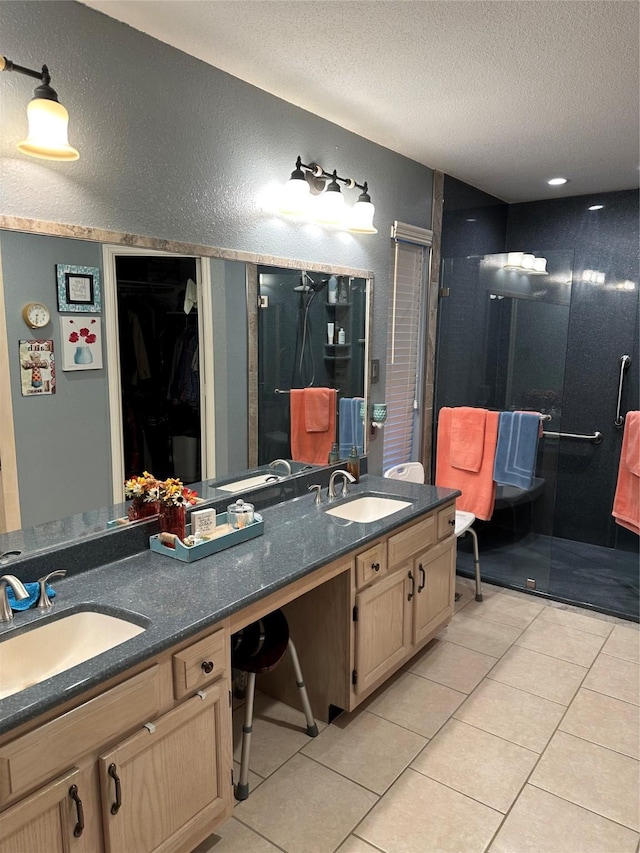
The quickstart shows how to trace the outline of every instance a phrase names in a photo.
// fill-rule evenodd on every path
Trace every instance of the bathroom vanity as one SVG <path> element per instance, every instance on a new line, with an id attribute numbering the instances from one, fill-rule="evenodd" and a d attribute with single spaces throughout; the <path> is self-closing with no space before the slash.
<path id="1" fill-rule="evenodd" d="M 310 494 L 260 510 L 265 522 L 265 535 L 188 565 L 148 550 L 60 581 L 55 611 L 45 618 L 31 611 L 17 615 L 12 626 L 0 628 L 0 640 L 71 612 L 91 609 L 134 616 L 146 630 L 115 648 L 33 686 L 0 700 L 0 853 L 8 853 L 190 851 L 230 815 L 233 808 L 230 637 L 235 631 L 282 606 L 298 651 L 315 717 L 328 721 L 336 709 L 353 710 L 448 623 L 453 613 L 455 577 L 455 491 L 365 476 L 346 498 L 316 506 Z M 326 509 L 370 494 L 403 498 L 403 508 L 379 520 L 361 524 L 327 515 Z M 295 683 L 286 658 L 258 687 L 290 704 L 297 704 Z"/>

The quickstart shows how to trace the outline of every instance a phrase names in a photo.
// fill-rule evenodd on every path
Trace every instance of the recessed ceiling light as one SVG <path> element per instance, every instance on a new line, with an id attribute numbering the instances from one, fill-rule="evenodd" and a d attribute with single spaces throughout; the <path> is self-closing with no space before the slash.
<path id="1" fill-rule="evenodd" d="M 475 218 L 467 218 L 466 221 L 469 222 L 475 222 L 478 220 Z"/>
<path id="2" fill-rule="evenodd" d="M 591 211 L 595 211 L 600 210 L 604 208 L 604 205 L 600 204 L 597 204 L 589 206 L 588 210 Z"/>
<path id="3" fill-rule="evenodd" d="M 552 186 L 561 185 L 568 183 L 568 179 L 561 177 L 557 177 L 548 180 L 547 183 Z"/>

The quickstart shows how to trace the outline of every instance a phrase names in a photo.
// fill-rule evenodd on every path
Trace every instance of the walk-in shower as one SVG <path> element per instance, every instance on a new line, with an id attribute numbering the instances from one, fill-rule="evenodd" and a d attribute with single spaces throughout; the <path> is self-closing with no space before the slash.
<path id="1" fill-rule="evenodd" d="M 546 276 L 505 269 L 507 254 L 444 259 L 442 284 L 449 295 L 440 301 L 434 417 L 442 406 L 478 406 L 495 410 L 528 410 L 542 413 L 536 476 L 530 491 L 499 487 L 492 520 L 475 524 L 479 536 L 483 577 L 487 580 L 638 620 L 638 536 L 615 522 L 612 512 L 626 412 L 638 409 L 638 290 L 625 281 L 594 282 L 574 274 L 573 251 L 540 251 L 547 260 Z M 472 577 L 474 565 L 463 541 L 459 546 L 458 570 Z"/>

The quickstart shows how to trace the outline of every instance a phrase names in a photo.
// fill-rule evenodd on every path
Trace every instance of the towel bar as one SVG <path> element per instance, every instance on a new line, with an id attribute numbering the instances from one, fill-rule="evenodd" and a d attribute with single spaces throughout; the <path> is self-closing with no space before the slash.
<path id="1" fill-rule="evenodd" d="M 590 435 L 578 434 L 559 432 L 543 431 L 543 437 L 566 438 L 591 441 L 597 444 L 601 443 L 603 437 L 601 431 L 596 431 Z"/>

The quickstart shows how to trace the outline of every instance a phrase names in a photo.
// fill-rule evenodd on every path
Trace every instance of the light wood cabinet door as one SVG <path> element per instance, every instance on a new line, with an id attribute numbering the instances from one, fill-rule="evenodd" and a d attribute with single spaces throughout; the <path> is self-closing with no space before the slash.
<path id="1" fill-rule="evenodd" d="M 84 793 L 83 775 L 75 768 L 68 773 L 42 788 L 0 814 L 0 853 L 76 853 L 95 850 L 96 839 L 96 814 L 88 815 L 86 811 L 87 803 L 82 801 Z M 94 823 L 92 836 L 87 845 L 88 830 L 85 822 L 91 817 Z M 75 797 L 71 796 L 72 789 Z"/>
<path id="2" fill-rule="evenodd" d="M 416 578 L 416 594 L 414 598 L 414 609 L 412 639 L 414 645 L 423 641 L 438 625 L 452 616 L 455 587 L 455 539 L 452 538 L 443 542 L 416 558 L 414 562 L 414 571 Z"/>
<path id="3" fill-rule="evenodd" d="M 230 809 L 232 792 L 231 717 L 228 686 L 226 680 L 187 700 L 183 704 L 144 727 L 138 732 L 99 758 L 105 843 L 107 853 L 165 853 L 183 848 L 185 840 Z"/>
<path id="4" fill-rule="evenodd" d="M 408 598 L 407 584 L 412 565 L 408 564 L 378 581 L 356 596 L 357 620 L 355 627 L 355 667 L 352 680 L 356 694 L 363 692 L 388 672 L 393 671 L 411 648 L 411 603 Z"/>

